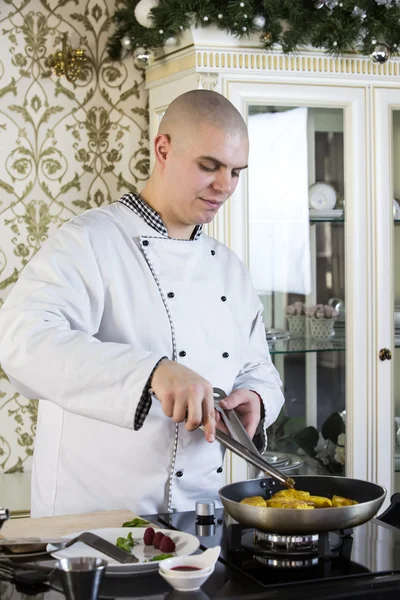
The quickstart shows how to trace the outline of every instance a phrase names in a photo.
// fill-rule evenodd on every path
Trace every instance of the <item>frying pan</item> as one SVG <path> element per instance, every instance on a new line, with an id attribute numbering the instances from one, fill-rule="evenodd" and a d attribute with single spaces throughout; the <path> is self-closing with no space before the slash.
<path id="1" fill-rule="evenodd" d="M 336 495 L 357 501 L 358 504 L 345 507 L 304 510 L 257 507 L 239 503 L 244 497 L 261 496 L 267 499 L 274 493 L 286 488 L 281 484 L 277 484 L 272 478 L 248 480 L 227 485 L 219 490 L 220 499 L 227 513 L 242 525 L 259 529 L 266 532 L 281 534 L 308 534 L 345 529 L 365 523 L 375 515 L 383 503 L 386 495 L 386 490 L 379 485 L 361 480 L 335 476 L 294 476 L 295 489 L 309 492 L 313 495 L 329 497 Z"/>

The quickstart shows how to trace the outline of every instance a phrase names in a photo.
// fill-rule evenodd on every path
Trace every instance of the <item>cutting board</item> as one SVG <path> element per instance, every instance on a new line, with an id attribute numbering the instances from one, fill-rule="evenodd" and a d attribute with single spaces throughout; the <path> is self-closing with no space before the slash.
<path id="1" fill-rule="evenodd" d="M 5 523 L 0 533 L 1 537 L 11 538 L 28 537 L 40 537 L 44 538 L 55 537 L 60 537 L 69 533 L 85 530 L 109 527 L 121 527 L 124 522 L 129 521 L 138 516 L 128 510 L 117 510 L 111 511 L 38 518 L 31 518 L 11 519 Z"/>

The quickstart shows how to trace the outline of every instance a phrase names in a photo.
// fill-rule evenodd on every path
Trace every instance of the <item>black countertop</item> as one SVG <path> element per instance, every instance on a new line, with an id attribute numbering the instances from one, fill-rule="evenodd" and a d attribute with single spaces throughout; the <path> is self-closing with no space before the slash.
<path id="1" fill-rule="evenodd" d="M 227 523 L 222 511 L 217 511 L 215 531 L 207 533 L 196 525 L 194 512 L 165 515 L 147 515 L 148 520 L 159 523 L 161 527 L 169 527 L 196 534 L 200 538 L 201 550 L 221 543 L 222 551 L 214 572 L 199 591 L 182 593 L 174 590 L 156 573 L 118 577 L 105 576 L 100 595 L 101 599 L 117 599 L 121 598 L 159 600 L 212 600 L 216 599 L 237 600 L 281 600 L 287 598 L 291 600 L 336 599 L 374 598 L 374 600 L 390 600 L 399 597 L 400 589 L 400 531 L 374 520 L 367 524 L 356 528 L 351 558 L 344 569 L 345 559 L 338 558 L 339 569 L 334 566 L 334 561 L 319 561 L 319 566 L 298 571 L 286 569 L 280 571 L 264 569 L 244 550 L 236 550 L 228 533 Z M 0 600 L 61 600 L 65 598 L 57 581 L 52 584 L 52 590 L 48 587 L 36 588 L 18 585 L 2 580 L 0 575 Z"/>

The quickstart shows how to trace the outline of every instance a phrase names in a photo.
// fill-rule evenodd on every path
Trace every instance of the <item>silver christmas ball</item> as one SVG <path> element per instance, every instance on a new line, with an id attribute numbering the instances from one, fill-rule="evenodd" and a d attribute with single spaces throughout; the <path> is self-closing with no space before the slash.
<path id="1" fill-rule="evenodd" d="M 338 6 L 339 2 L 339 0 L 329 0 L 325 2 L 326 6 L 331 10 L 332 10 Z"/>
<path id="2" fill-rule="evenodd" d="M 325 5 L 325 0 L 317 0 L 315 3 L 315 8 L 320 9 L 324 7 Z"/>
<path id="3" fill-rule="evenodd" d="M 154 25 L 152 20 L 150 11 L 159 4 L 159 0 L 142 0 L 135 6 L 134 12 L 136 19 L 140 25 L 146 28 L 152 28 Z"/>
<path id="4" fill-rule="evenodd" d="M 260 30 L 263 29 L 266 23 L 266 20 L 264 16 L 262 15 L 255 15 L 253 19 L 253 25 L 255 28 Z"/>
<path id="5" fill-rule="evenodd" d="M 391 3 L 391 0 L 375 0 L 375 2 L 379 5 L 386 5 Z"/>
<path id="6" fill-rule="evenodd" d="M 139 47 L 134 50 L 133 55 L 134 64 L 136 68 L 141 69 L 147 69 L 153 63 L 154 59 L 154 54 L 152 50 L 141 47 Z"/>
<path id="7" fill-rule="evenodd" d="M 371 58 L 374 62 L 382 64 L 386 62 L 389 58 L 390 56 L 390 52 L 388 47 L 384 44 L 377 44 L 371 54 Z"/>
<path id="8" fill-rule="evenodd" d="M 176 45 L 177 43 L 177 38 L 173 36 L 171 36 L 167 38 L 166 39 L 164 42 L 164 46 L 172 47 Z"/>
<path id="9" fill-rule="evenodd" d="M 132 48 L 132 40 L 130 36 L 126 35 L 121 40 L 121 44 L 124 49 L 129 50 Z"/>
<path id="10" fill-rule="evenodd" d="M 354 17 L 358 17 L 364 19 L 365 19 L 367 15 L 365 10 L 357 6 L 355 6 L 352 12 L 352 16 Z"/>

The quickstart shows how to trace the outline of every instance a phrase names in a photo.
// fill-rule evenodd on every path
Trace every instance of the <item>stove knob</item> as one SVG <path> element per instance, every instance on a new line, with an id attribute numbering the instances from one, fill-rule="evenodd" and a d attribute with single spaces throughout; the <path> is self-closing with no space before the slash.
<path id="1" fill-rule="evenodd" d="M 209 502 L 198 501 L 197 500 L 195 509 L 197 518 L 206 518 L 209 520 L 214 519 L 215 511 L 215 504 L 213 501 Z"/>
<path id="2" fill-rule="evenodd" d="M 216 527 L 215 523 L 205 524 L 200 524 L 198 521 L 195 528 L 196 530 L 196 535 L 201 537 L 214 536 L 216 531 Z"/>

